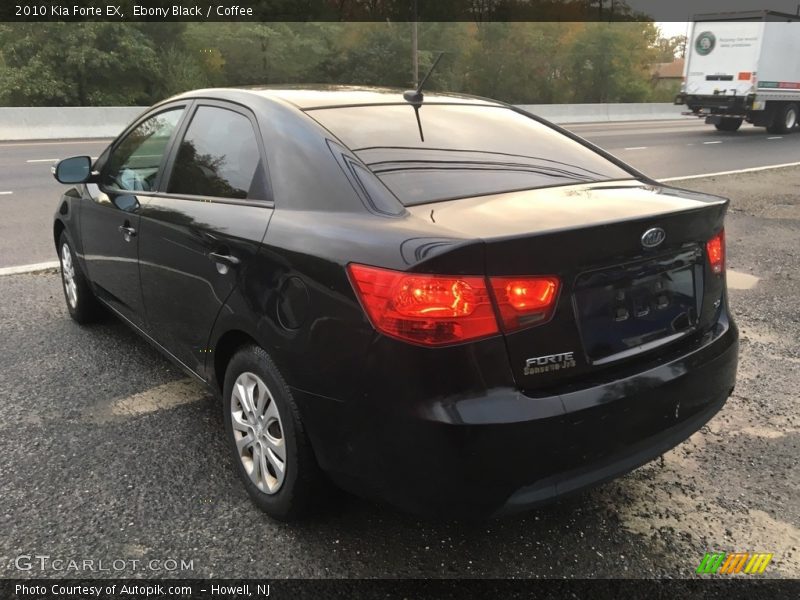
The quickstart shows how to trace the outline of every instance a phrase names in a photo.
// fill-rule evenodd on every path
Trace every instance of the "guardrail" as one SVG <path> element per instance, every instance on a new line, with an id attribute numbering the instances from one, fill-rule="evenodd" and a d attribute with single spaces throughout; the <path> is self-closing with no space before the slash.
<path id="1" fill-rule="evenodd" d="M 146 107 L 0 107 L 0 141 L 90 138 L 115 138 L 123 128 L 146 109 Z M 519 105 L 524 109 L 559 124 L 625 121 L 680 119 L 682 107 L 666 103 L 639 104 L 635 103 L 619 103 L 615 104 L 543 104 Z"/>

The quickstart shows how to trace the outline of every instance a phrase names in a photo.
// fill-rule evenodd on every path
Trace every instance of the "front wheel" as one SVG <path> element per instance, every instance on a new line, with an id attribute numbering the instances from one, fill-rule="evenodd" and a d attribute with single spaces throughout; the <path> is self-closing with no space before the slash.
<path id="1" fill-rule="evenodd" d="M 68 311 L 71 317 L 77 322 L 83 324 L 96 320 L 101 310 L 88 281 L 82 271 L 78 262 L 72 246 L 65 232 L 62 233 L 59 239 L 59 253 L 62 283 Z"/>
<path id="2" fill-rule="evenodd" d="M 231 360 L 226 371 L 223 394 L 224 419 L 235 468 L 253 502 L 262 510 L 275 519 L 287 521 L 297 519 L 309 510 L 319 499 L 324 479 L 317 463 L 291 392 L 275 365 L 265 351 L 257 346 L 247 346 L 237 352 Z"/>
<path id="3" fill-rule="evenodd" d="M 720 131 L 733 132 L 737 131 L 743 123 L 743 118 L 722 118 L 720 122 L 715 124 L 716 129 Z"/>

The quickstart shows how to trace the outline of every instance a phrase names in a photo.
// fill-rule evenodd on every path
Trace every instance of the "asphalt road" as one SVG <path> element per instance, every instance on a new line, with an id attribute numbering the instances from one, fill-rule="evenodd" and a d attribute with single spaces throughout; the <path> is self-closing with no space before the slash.
<path id="1" fill-rule="evenodd" d="M 52 233 L 52 223 L 59 197 L 67 187 L 56 182 L 49 171 L 54 160 L 76 155 L 98 156 L 108 144 L 109 140 L 94 141 L 80 140 L 76 141 L 24 142 L 0 142 L 0 204 L 3 216 L 0 220 L 0 267 L 5 267 L 57 260 Z"/>
<path id="2" fill-rule="evenodd" d="M 731 303 L 742 333 L 740 370 L 736 391 L 720 415 L 683 445 L 626 477 L 554 505 L 514 517 L 482 523 L 428 522 L 347 496 L 325 499 L 326 511 L 310 521 L 294 525 L 277 524 L 255 509 L 235 478 L 223 442 L 222 412 L 201 388 L 192 383 L 127 328 L 115 320 L 84 328 L 69 320 L 56 272 L 3 276 L 0 280 L 0 329 L 3 341 L 0 377 L 0 577 L 79 576 L 366 577 L 691 577 L 706 551 L 773 552 L 765 577 L 800 577 L 800 417 L 797 410 L 800 385 L 800 203 L 800 167 L 691 181 L 691 187 L 729 195 L 734 200 L 727 224 L 729 266 L 741 274 L 731 278 Z M 17 556 L 38 554 L 61 560 L 126 561 L 123 570 L 101 573 L 15 568 Z M 191 569 L 168 571 L 137 570 L 152 560 L 192 561 Z"/>
<path id="3" fill-rule="evenodd" d="M 796 133 L 788 135 L 774 135 L 767 133 L 765 129 L 745 125 L 736 133 L 720 132 L 700 120 L 686 119 L 677 121 L 660 121 L 628 123 L 584 124 L 567 125 L 568 129 L 598 145 L 653 178 L 671 178 L 727 171 L 800 161 L 800 136 Z"/>
<path id="4" fill-rule="evenodd" d="M 718 172 L 800 161 L 800 135 L 772 136 L 763 129 L 746 126 L 736 133 L 721 133 L 699 121 L 680 120 L 626 123 L 580 124 L 567 127 L 653 177 L 665 178 Z M 53 160 L 79 154 L 98 155 L 109 141 L 79 141 L 0 143 L 0 205 L 3 209 L 3 217 L 0 221 L 0 268 L 56 260 L 51 231 L 52 216 L 59 196 L 65 187 L 54 181 L 50 174 L 50 167 Z"/>

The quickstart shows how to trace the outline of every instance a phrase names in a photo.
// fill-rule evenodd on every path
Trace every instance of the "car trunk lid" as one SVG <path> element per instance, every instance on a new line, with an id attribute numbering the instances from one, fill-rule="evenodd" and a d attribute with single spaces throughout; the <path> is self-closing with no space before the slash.
<path id="1" fill-rule="evenodd" d="M 557 276 L 561 284 L 555 312 L 551 321 L 504 334 L 509 357 L 517 384 L 525 390 L 542 389 L 616 365 L 693 335 L 714 324 L 725 278 L 710 272 L 704 244 L 721 230 L 727 201 L 721 198 L 637 182 L 619 182 L 532 190 L 429 204 L 408 208 L 415 215 L 436 224 L 449 234 L 483 239 L 485 251 L 485 271 L 488 276 Z M 657 244 L 642 243 L 648 231 L 664 238 Z"/>

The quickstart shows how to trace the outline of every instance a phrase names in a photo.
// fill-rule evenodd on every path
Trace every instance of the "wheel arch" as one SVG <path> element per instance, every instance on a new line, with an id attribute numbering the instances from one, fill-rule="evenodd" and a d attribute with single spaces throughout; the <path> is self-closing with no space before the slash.
<path id="1" fill-rule="evenodd" d="M 66 228 L 66 226 L 62 220 L 58 218 L 54 220 L 53 229 L 53 234 L 54 246 L 58 252 L 58 246 L 61 235 Z"/>
<path id="2" fill-rule="evenodd" d="M 240 329 L 229 329 L 220 336 L 212 348 L 212 363 L 210 366 L 209 372 L 212 377 L 211 386 L 222 395 L 225 377 L 225 372 L 230 361 L 239 349 L 247 345 L 254 345 L 264 347 L 253 336 Z"/>
<path id="3" fill-rule="evenodd" d="M 77 258 L 83 266 L 83 250 L 79 232 L 80 201 L 81 197 L 78 188 L 71 188 L 64 193 L 59 200 L 58 206 L 53 217 L 53 235 L 54 247 L 59 251 L 58 244 L 61 234 L 66 231 L 69 238 L 76 252 Z"/>

